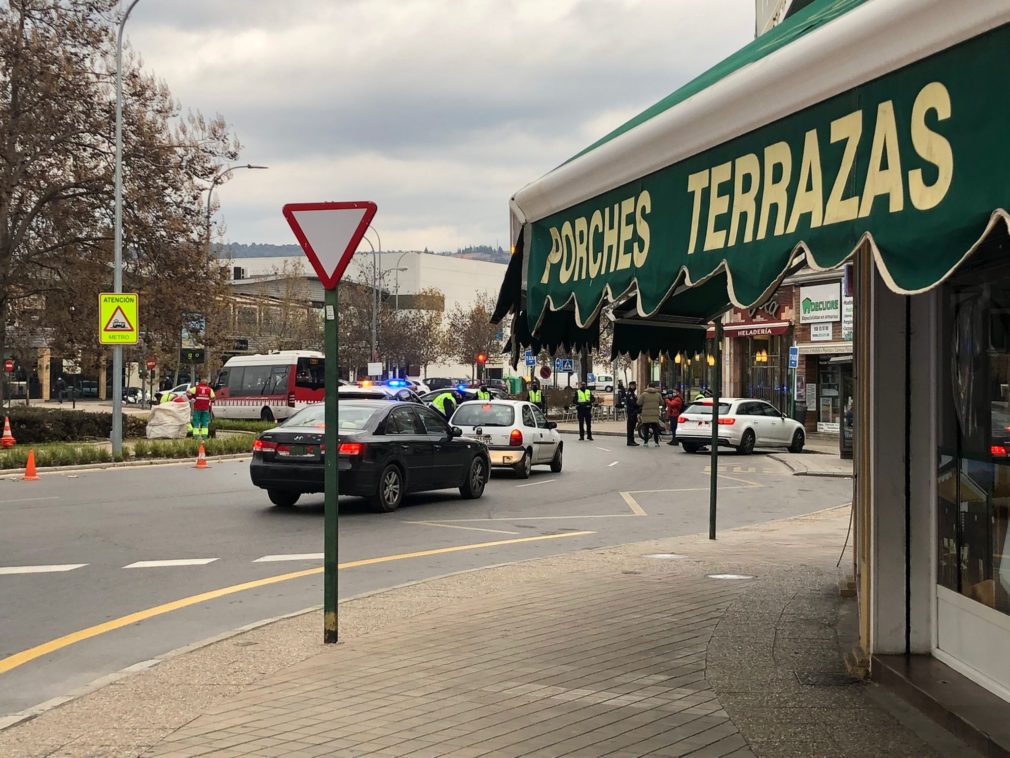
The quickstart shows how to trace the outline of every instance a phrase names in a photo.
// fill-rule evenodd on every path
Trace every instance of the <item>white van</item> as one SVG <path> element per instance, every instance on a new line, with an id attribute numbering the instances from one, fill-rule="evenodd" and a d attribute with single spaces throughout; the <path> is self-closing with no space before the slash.
<path id="1" fill-rule="evenodd" d="M 595 374 L 593 377 L 593 381 L 587 383 L 587 387 L 592 390 L 598 392 L 613 392 L 615 387 L 614 377 L 609 374 Z"/>
<path id="2" fill-rule="evenodd" d="M 285 419 L 306 405 L 323 401 L 325 390 L 325 361 L 323 353 L 314 351 L 280 351 L 266 354 L 231 357 L 220 372 L 214 386 L 216 396 L 213 407 L 214 415 L 221 418 L 273 420 Z"/>

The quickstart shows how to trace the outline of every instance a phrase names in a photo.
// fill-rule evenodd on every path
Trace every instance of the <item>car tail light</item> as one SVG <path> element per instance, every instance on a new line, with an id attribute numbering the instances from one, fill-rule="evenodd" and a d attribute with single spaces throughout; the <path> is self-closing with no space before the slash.
<path id="1" fill-rule="evenodd" d="M 365 443 L 355 442 L 343 442 L 339 444 L 339 455 L 348 456 L 359 456 L 363 454 L 365 447 Z"/>
<path id="2" fill-rule="evenodd" d="M 295 408 L 295 393 L 289 393 L 287 399 L 287 403 L 288 407 Z"/>
<path id="3" fill-rule="evenodd" d="M 277 443 L 269 440 L 256 439 L 253 444 L 253 452 L 275 452 L 278 447 Z"/>
<path id="4" fill-rule="evenodd" d="M 685 423 L 689 420 L 688 419 L 685 415 L 681 415 L 678 419 L 678 423 Z"/>
<path id="5" fill-rule="evenodd" d="M 523 436 L 521 430 L 517 429 L 513 429 L 510 434 L 509 442 L 510 446 L 517 446 L 521 447 L 523 444 Z"/>
<path id="6" fill-rule="evenodd" d="M 1007 448 L 1002 445 L 992 445 L 990 449 L 991 455 L 993 457 L 1007 457 L 1008 453 Z"/>
<path id="7" fill-rule="evenodd" d="M 735 424 L 736 419 L 734 418 L 721 417 L 717 420 L 719 425 L 725 425 L 730 426 Z"/>

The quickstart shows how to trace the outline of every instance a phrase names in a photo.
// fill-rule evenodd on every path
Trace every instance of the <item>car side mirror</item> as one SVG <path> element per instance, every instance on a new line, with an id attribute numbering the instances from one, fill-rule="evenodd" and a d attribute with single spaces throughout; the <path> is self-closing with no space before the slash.
<path id="1" fill-rule="evenodd" d="M 464 434 L 461 428 L 456 426 L 450 427 L 450 431 L 449 438 L 460 437 Z"/>
<path id="2" fill-rule="evenodd" d="M 552 421 L 548 421 L 547 424 L 547 429 L 556 429 L 557 427 L 557 423 Z"/>

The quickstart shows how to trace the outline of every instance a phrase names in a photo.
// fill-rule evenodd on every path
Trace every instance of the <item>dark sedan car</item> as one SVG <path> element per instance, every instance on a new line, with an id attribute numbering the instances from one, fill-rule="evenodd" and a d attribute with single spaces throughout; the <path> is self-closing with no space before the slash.
<path id="1" fill-rule="evenodd" d="M 474 499 L 482 497 L 489 475 L 490 463 L 487 447 L 478 441 L 463 437 L 458 429 L 452 428 L 434 411 L 414 403 L 349 399 L 339 402 L 339 494 L 367 497 L 377 512 L 395 511 L 405 494 L 457 487 L 464 498 Z M 259 434 L 254 444 L 250 471 L 253 484 L 266 490 L 272 503 L 284 507 L 294 506 L 302 493 L 324 492 L 324 405 L 320 403 L 306 407 L 275 428 Z"/>

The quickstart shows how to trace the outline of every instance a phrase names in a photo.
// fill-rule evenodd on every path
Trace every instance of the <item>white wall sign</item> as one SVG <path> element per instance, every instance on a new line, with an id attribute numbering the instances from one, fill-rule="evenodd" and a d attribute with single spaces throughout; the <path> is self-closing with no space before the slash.
<path id="1" fill-rule="evenodd" d="M 840 282 L 800 287 L 800 323 L 836 322 L 841 319 L 841 305 Z"/>
<path id="2" fill-rule="evenodd" d="M 833 325 L 830 321 L 825 323 L 817 323 L 811 324 L 810 329 L 811 341 L 831 341 L 833 338 Z"/>
<path id="3" fill-rule="evenodd" d="M 854 297 L 843 297 L 842 304 L 841 327 L 841 340 L 850 341 L 853 339 L 854 317 Z"/>
<path id="4" fill-rule="evenodd" d="M 367 365 L 368 375 L 374 377 L 381 376 L 382 372 L 382 362 L 369 362 Z"/>

